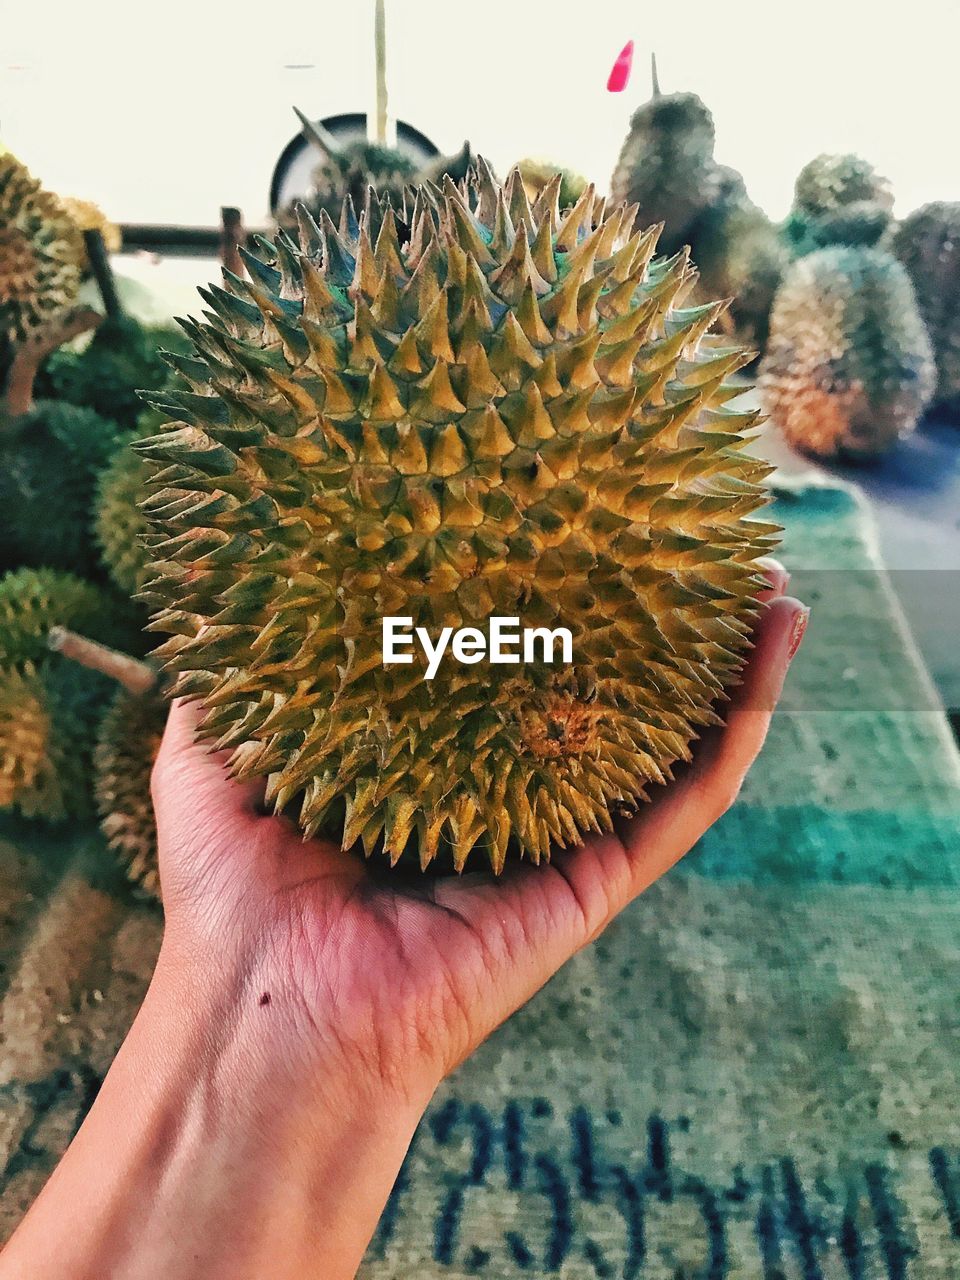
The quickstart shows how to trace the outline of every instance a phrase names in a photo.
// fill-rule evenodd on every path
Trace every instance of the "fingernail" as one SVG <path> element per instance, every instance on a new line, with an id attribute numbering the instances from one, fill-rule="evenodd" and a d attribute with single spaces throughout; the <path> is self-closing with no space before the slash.
<path id="1" fill-rule="evenodd" d="M 810 607 L 803 607 L 797 613 L 795 617 L 789 643 L 788 654 L 788 662 L 793 659 L 802 641 L 808 622 L 810 614 Z"/>

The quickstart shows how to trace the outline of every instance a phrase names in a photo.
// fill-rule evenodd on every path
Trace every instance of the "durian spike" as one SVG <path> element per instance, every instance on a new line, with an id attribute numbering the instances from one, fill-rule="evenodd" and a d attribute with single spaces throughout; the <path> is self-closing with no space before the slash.
<path id="1" fill-rule="evenodd" d="M 336 155 L 342 150 L 333 135 L 321 123 L 312 121 L 294 105 L 293 109 L 301 123 L 303 137 L 315 146 L 325 155 Z"/>
<path id="2" fill-rule="evenodd" d="M 81 665 L 99 672 L 113 679 L 133 695 L 141 696 L 151 691 L 159 680 L 156 670 L 149 664 L 131 657 L 62 627 L 50 628 L 47 638 L 48 648 Z"/>
<path id="3" fill-rule="evenodd" d="M 662 96 L 658 75 L 656 56 L 655 52 L 651 52 L 651 59 L 652 98 L 657 99 Z"/>

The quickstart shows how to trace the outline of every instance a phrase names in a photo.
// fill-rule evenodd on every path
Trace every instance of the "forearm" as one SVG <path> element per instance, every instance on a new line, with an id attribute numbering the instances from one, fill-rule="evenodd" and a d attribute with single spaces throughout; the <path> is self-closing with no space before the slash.
<path id="1" fill-rule="evenodd" d="M 167 981 L 162 958 L 157 977 L 96 1102 L 69 1151 L 0 1258 L 0 1280 L 36 1276 L 57 1280 L 151 1280 L 227 1280 L 345 1279 L 354 1276 L 416 1126 L 422 1104 L 372 1095 L 332 1052 L 328 1069 L 305 1072 L 285 1047 L 283 994 L 275 991 L 269 1003 L 223 995 L 196 994 L 178 979 Z"/>

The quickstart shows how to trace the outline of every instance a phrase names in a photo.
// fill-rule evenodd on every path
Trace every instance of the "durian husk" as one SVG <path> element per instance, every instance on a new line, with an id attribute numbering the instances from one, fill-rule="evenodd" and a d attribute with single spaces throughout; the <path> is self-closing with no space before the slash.
<path id="1" fill-rule="evenodd" d="M 49 400 L 37 402 L 29 412 L 17 418 L 12 429 L 0 438 L 0 553 L 7 564 L 53 567 L 86 575 L 95 568 L 98 556 L 90 530 L 97 474 L 117 447 L 120 432 L 116 424 L 87 408 Z"/>
<path id="2" fill-rule="evenodd" d="M 774 301 L 769 341 L 761 367 L 759 384 L 766 410 L 790 443 L 816 457 L 864 460 L 879 456 L 912 431 L 933 393 L 935 374 L 930 343 L 903 267 L 884 251 L 871 248 L 834 247 L 815 252 L 792 264 Z"/>
<path id="3" fill-rule="evenodd" d="M 936 403 L 954 413 L 960 413 L 960 202 L 932 202 L 913 212 L 897 228 L 893 242 L 893 252 L 906 268 L 914 288 L 919 309 L 930 335 L 937 367 Z"/>
<path id="4" fill-rule="evenodd" d="M 890 181 L 879 174 L 871 163 L 854 154 L 820 154 L 805 165 L 796 179 L 794 194 L 794 209 L 810 217 L 818 217 L 837 213 L 844 207 L 864 204 L 875 205 L 892 212 L 894 200 Z"/>
<path id="5" fill-rule="evenodd" d="M 32 665 L 23 670 L 9 669 L 0 671 L 0 808 L 11 808 L 32 791 L 42 769 L 50 731 L 49 717 Z"/>
<path id="6" fill-rule="evenodd" d="M 227 275 L 225 288 L 201 291 L 213 314 L 208 323 L 185 322 L 198 358 L 177 362 L 192 391 L 159 399 L 175 421 L 136 448 L 158 468 L 146 504 L 153 572 L 142 595 L 157 610 L 154 628 L 171 635 L 158 652 L 176 678 L 174 692 L 203 701 L 202 738 L 229 750 L 236 776 L 267 776 L 268 802 L 295 810 L 306 835 L 324 831 L 396 863 L 404 854 L 462 869 L 475 848 L 500 872 L 510 850 L 537 861 L 632 812 L 690 751 L 742 666 L 763 582 L 753 563 L 773 545 L 777 527 L 757 519 L 769 468 L 745 450 L 758 413 L 728 405 L 743 389 L 727 380 L 750 354 L 710 333 L 723 305 L 684 306 L 695 275 L 686 254 L 655 260 L 656 232 L 634 230 L 634 208 L 606 205 L 591 186 L 561 218 L 557 177 L 531 207 L 517 170 L 502 188 L 483 164 L 469 186 L 420 189 L 403 211 L 404 243 L 393 210 L 372 199 L 363 221 L 302 218 L 298 244 L 284 238 L 246 257 L 249 282 Z M 440 626 L 486 628 L 490 615 L 517 616 L 525 628 L 567 626 L 573 634 L 573 664 L 459 665 L 447 658 L 429 682 L 419 650 L 411 665 L 383 665 L 380 626 L 385 615 L 410 616 L 435 637 Z"/>
<path id="7" fill-rule="evenodd" d="M 718 200 L 723 183 L 723 172 L 714 159 L 715 126 L 710 111 L 697 94 L 686 93 L 669 95 L 656 94 L 634 112 L 611 181 L 612 200 L 636 205 L 635 218 L 638 229 L 662 222 L 660 251 L 673 254 L 690 243 L 697 219 Z"/>
<path id="8" fill-rule="evenodd" d="M 325 155 L 313 172 L 310 189 L 303 201 L 316 219 L 324 212 L 338 219 L 345 200 L 349 199 L 355 209 L 363 209 L 368 189 L 372 187 L 380 196 L 392 198 L 398 205 L 402 202 L 404 188 L 417 174 L 417 165 L 403 152 L 376 142 L 355 141 Z M 281 225 L 289 230 L 296 228 L 295 208 L 287 208 L 280 217 Z"/>
<path id="9" fill-rule="evenodd" d="M 796 180 L 792 207 L 783 227 L 783 238 L 791 254 L 798 257 L 832 245 L 858 246 L 867 247 L 885 245 L 893 219 L 893 194 L 890 182 L 876 171 L 873 165 L 855 154 L 820 154 L 803 167 Z"/>
<path id="10" fill-rule="evenodd" d="M 159 694 L 133 695 L 122 690 L 115 697 L 102 723 L 94 755 L 94 794 L 102 830 L 112 851 L 117 855 L 130 881 L 158 900 L 161 896 L 157 857 L 156 829 L 150 789 L 150 776 L 163 734 L 168 705 Z"/>
<path id="11" fill-rule="evenodd" d="M 561 180 L 558 200 L 561 210 L 573 206 L 581 196 L 587 185 L 587 178 L 575 171 L 539 158 L 527 157 L 517 162 L 528 199 L 535 200 L 554 177 L 559 173 Z"/>
<path id="12" fill-rule="evenodd" d="M 114 582 L 120 590 L 133 595 L 144 585 L 149 557 L 142 540 L 148 530 L 147 522 L 138 504 L 146 495 L 145 485 L 150 473 L 149 465 L 126 444 L 120 447 L 99 478 L 95 503 L 94 532 L 104 562 Z"/>
<path id="13" fill-rule="evenodd" d="M 48 656 L 47 637 L 51 628 L 58 625 L 67 626 L 97 638 L 101 636 L 113 612 L 102 590 L 92 583 L 83 580 L 71 573 L 48 568 L 24 568 L 5 574 L 0 580 L 0 669 L 38 661 Z"/>
<path id="14" fill-rule="evenodd" d="M 53 823 L 89 817 L 92 811 L 91 786 L 91 758 L 94 727 L 106 693 L 106 680 L 55 657 L 40 662 L 0 670 L 0 807 L 11 808 L 25 817 Z"/>
<path id="15" fill-rule="evenodd" d="M 25 166 L 10 153 L 0 154 L 0 329 L 16 342 L 24 342 L 53 321 L 74 303 L 80 286 L 84 248 L 81 234 L 57 197 L 43 189 Z"/>

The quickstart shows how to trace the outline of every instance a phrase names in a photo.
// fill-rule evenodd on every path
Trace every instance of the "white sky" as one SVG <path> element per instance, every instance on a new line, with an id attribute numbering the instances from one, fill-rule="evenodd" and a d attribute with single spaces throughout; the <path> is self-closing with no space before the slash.
<path id="1" fill-rule="evenodd" d="M 900 215 L 929 199 L 960 199 L 960 148 L 957 144 L 960 3 L 937 0 L 869 4 L 856 0 L 807 0 L 787 6 L 770 0 L 662 0 L 659 6 L 624 0 L 482 0 L 387 0 L 390 109 L 451 151 L 467 136 L 501 171 L 523 154 L 541 154 L 579 169 L 605 188 L 632 109 L 649 94 L 648 52 L 655 43 L 664 91 L 694 89 L 716 116 L 718 159 L 743 171 L 752 196 L 775 218 L 786 213 L 797 170 L 818 151 L 858 150 L 893 180 Z M 251 225 L 265 219 L 270 175 L 282 147 L 296 131 L 292 102 L 315 116 L 369 108 L 373 94 L 372 1 L 167 0 L 137 5 L 127 0 L 0 0 L 0 136 L 51 188 L 97 200 L 115 220 L 214 224 L 221 204 L 239 204 Z M 605 78 L 621 45 L 632 36 L 638 45 L 633 80 L 622 95 L 607 94 Z"/>

